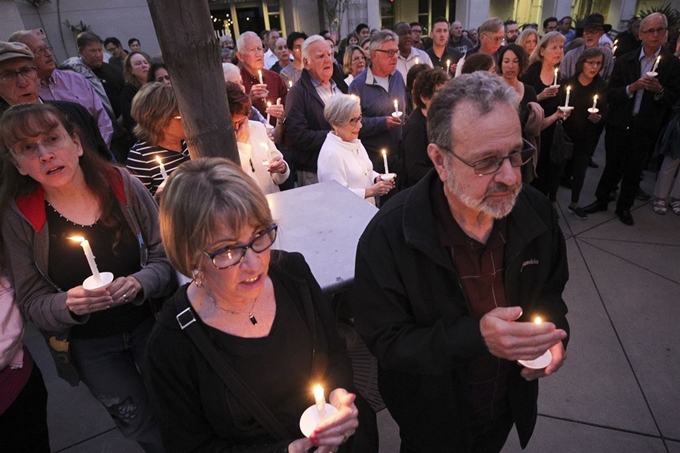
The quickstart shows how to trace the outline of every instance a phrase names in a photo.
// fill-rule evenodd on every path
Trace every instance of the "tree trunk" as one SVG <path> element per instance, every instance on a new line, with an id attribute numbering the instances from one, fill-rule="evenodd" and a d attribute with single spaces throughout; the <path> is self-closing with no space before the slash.
<path id="1" fill-rule="evenodd" d="M 226 157 L 241 165 L 231 117 L 229 112 L 220 56 L 218 41 L 214 34 L 207 0 L 147 0 L 165 64 L 167 65 L 178 102 L 189 151 L 192 159 L 203 157 Z"/>

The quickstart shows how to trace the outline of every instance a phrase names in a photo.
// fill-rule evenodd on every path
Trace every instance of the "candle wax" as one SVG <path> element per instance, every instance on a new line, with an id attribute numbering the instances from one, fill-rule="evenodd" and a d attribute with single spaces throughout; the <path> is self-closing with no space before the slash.
<path id="1" fill-rule="evenodd" d="M 384 163 L 385 170 L 385 174 L 387 174 L 389 173 L 388 162 L 387 157 L 386 150 L 383 149 L 382 152 Z"/>

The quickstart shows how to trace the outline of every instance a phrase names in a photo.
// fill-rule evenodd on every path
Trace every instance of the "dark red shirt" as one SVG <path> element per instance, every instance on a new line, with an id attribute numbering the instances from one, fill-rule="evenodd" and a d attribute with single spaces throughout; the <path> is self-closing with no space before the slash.
<path id="1" fill-rule="evenodd" d="M 477 320 L 496 307 L 507 307 L 504 283 L 504 248 L 506 243 L 507 219 L 496 220 L 487 242 L 483 244 L 467 235 L 452 216 L 443 188 L 443 183 L 437 178 L 430 188 L 430 192 L 440 243 L 449 249 L 465 295 L 469 316 Z M 508 389 L 507 380 L 510 367 L 510 362 L 488 354 L 471 361 L 469 370 L 471 421 L 472 426 L 479 426 L 488 424 L 509 410 Z"/>
<path id="2" fill-rule="evenodd" d="M 281 105 L 285 105 L 288 89 L 282 77 L 273 71 L 262 68 L 262 75 L 263 81 L 267 86 L 268 94 L 267 98 L 257 99 L 253 100 L 253 105 L 266 119 L 266 115 L 267 102 L 271 102 L 272 105 L 275 105 L 278 98 L 281 98 Z M 246 93 L 250 93 L 252 86 L 260 83 L 257 71 L 253 77 L 245 68 L 241 68 L 241 74 Z M 271 126 L 276 126 L 276 118 L 271 117 Z"/>

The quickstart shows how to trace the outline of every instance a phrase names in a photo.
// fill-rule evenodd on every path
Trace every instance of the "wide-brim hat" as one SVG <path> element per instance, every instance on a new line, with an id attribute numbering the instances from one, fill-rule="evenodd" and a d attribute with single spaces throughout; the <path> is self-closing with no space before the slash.
<path id="1" fill-rule="evenodd" d="M 612 28 L 612 24 L 604 24 L 604 17 L 600 13 L 595 13 L 589 16 L 588 16 L 582 21 L 577 24 L 577 30 L 583 30 L 588 28 L 595 29 L 602 29 L 607 34 Z"/>
<path id="2" fill-rule="evenodd" d="M 8 42 L 0 41 L 0 62 L 15 58 L 28 58 L 33 61 L 34 56 L 29 47 L 22 43 L 18 42 Z"/>

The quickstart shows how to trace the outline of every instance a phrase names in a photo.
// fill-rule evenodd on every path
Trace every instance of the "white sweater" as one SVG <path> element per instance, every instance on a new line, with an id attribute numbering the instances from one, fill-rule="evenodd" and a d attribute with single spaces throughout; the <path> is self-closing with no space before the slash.
<path id="1" fill-rule="evenodd" d="M 254 121 L 249 121 L 249 126 L 250 136 L 247 143 L 237 142 L 242 169 L 255 180 L 262 189 L 265 194 L 279 192 L 278 184 L 283 183 L 289 177 L 290 169 L 286 162 L 286 174 L 277 173 L 273 174 L 268 171 L 268 167 L 262 164 L 263 160 L 267 159 L 266 151 L 262 144 L 266 144 L 272 159 L 279 158 L 283 159 L 283 155 L 276 147 L 267 135 L 265 127 L 262 123 Z"/>

